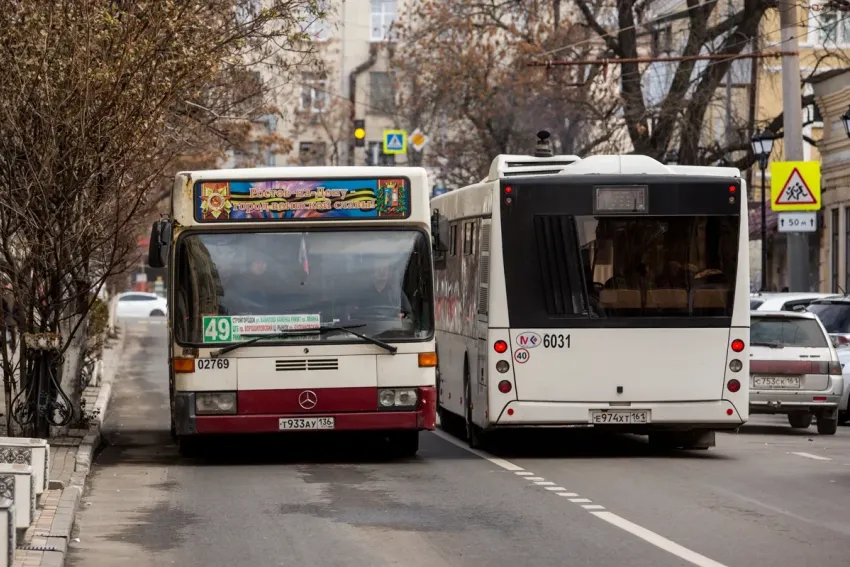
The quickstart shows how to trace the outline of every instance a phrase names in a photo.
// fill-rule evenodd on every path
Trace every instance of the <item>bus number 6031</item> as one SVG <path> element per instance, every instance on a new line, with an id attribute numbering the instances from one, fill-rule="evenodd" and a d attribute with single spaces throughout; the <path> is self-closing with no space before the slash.
<path id="1" fill-rule="evenodd" d="M 544 348 L 570 348 L 570 335 L 556 334 L 544 334 L 543 339 L 543 344 Z"/>

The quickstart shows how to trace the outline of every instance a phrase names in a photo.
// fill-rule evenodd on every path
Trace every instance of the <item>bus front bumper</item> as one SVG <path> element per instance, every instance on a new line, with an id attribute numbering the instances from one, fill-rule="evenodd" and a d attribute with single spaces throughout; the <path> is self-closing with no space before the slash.
<path id="1" fill-rule="evenodd" d="M 200 434 L 226 434 L 319 431 L 382 431 L 405 430 L 434 430 L 436 426 L 436 396 L 433 388 L 420 388 L 420 393 L 424 390 L 432 395 L 425 395 L 418 409 L 406 411 L 376 411 L 362 412 L 301 414 L 247 414 L 225 415 L 195 415 L 195 392 L 176 392 L 174 417 L 176 434 L 180 436 Z M 281 424 L 289 420 L 302 420 L 311 418 L 333 418 L 333 429 L 298 428 L 292 429 L 282 428 Z"/>

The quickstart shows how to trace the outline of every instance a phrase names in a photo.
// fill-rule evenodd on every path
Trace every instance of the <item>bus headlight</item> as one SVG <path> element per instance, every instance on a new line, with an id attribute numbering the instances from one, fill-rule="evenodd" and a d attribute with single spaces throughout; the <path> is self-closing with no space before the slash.
<path id="1" fill-rule="evenodd" d="M 221 414 L 236 414 L 236 392 L 198 392 L 195 396 L 196 414 L 200 415 Z"/>
<path id="2" fill-rule="evenodd" d="M 394 388 L 392 389 L 381 389 L 378 393 L 378 404 L 380 409 L 394 409 L 398 408 L 405 409 L 410 409 L 416 406 L 418 399 L 416 388 Z"/>

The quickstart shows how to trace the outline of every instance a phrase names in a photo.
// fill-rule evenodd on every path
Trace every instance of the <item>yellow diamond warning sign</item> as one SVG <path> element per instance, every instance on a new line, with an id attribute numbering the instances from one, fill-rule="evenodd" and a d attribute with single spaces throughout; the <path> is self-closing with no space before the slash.
<path id="1" fill-rule="evenodd" d="M 815 211 L 821 209 L 820 163 L 812 160 L 807 162 L 775 162 L 771 164 L 771 209 L 778 212 L 801 211 Z"/>

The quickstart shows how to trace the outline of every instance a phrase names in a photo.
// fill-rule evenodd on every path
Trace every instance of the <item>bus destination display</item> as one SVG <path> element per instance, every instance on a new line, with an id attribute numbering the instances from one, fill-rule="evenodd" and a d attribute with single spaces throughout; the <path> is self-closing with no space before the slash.
<path id="1" fill-rule="evenodd" d="M 647 186 L 617 186 L 615 187 L 595 187 L 595 194 L 594 213 L 647 213 L 646 198 Z"/>
<path id="2" fill-rule="evenodd" d="M 311 180 L 303 179 L 281 180 L 200 182 L 196 184 L 196 219 L 202 222 L 240 222 L 266 220 L 306 220 L 402 219 L 410 216 L 410 184 L 407 178 L 382 178 L 378 179 L 343 179 Z"/>

